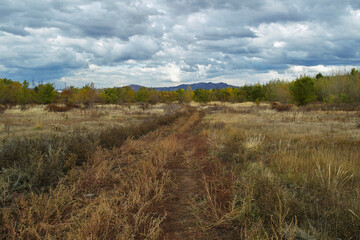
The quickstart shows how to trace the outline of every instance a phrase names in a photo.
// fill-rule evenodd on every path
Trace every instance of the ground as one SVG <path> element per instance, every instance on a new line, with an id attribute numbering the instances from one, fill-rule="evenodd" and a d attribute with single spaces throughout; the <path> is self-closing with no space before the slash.
<path id="1" fill-rule="evenodd" d="M 34 187 L 14 192 L 4 176 L 18 176 L 21 180 L 21 168 L 9 167 L 3 169 L 1 186 L 4 190 L 1 215 L 3 222 L 1 229 L 1 238 L 30 239 L 59 237 L 63 239 L 337 239 L 357 239 L 360 235 L 360 206 L 358 202 L 360 195 L 359 161 L 360 157 L 360 113 L 355 111 L 329 111 L 307 110 L 294 107 L 291 111 L 277 112 L 265 103 L 258 105 L 250 103 L 241 104 L 211 103 L 171 108 L 183 110 L 180 115 L 167 122 L 155 120 L 154 124 L 148 124 L 151 131 L 132 129 L 138 135 L 130 137 L 120 145 L 112 148 L 104 147 L 91 150 L 87 160 L 80 164 L 70 165 L 48 190 L 38 191 Z M 105 129 L 108 124 L 117 125 L 115 116 L 128 121 L 124 126 L 132 127 L 136 123 L 145 124 L 149 116 L 158 116 L 160 120 L 171 115 L 171 111 L 166 112 L 164 106 L 154 106 L 145 113 L 140 109 L 125 115 L 126 108 L 100 110 L 109 112 L 94 119 L 86 117 L 76 110 L 68 114 L 72 122 L 81 124 L 81 116 L 88 120 L 92 130 L 96 131 L 95 125 L 102 122 Z M 11 109 L 5 116 L 15 119 L 31 115 L 33 110 L 18 113 Z M 62 115 L 57 113 L 44 114 L 54 121 Z M 44 127 L 41 133 L 58 135 L 66 133 L 51 133 L 51 129 Z M 47 168 L 37 162 L 35 174 Z M 21 132 L 18 128 L 12 128 L 14 137 Z M 110 135 L 117 134 L 116 130 L 110 130 Z M 44 120 L 47 127 L 51 120 Z"/>

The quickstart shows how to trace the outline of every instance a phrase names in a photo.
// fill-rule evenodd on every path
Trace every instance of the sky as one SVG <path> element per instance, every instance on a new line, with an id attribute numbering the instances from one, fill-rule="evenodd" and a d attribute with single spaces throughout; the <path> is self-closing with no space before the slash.
<path id="1" fill-rule="evenodd" d="M 137 1 L 125 0 L 121 1 L 113 0 L 94 1 L 88 0 L 0 0 L 0 76 L 19 81 L 50 82 L 61 88 L 66 84 L 80 87 L 93 82 L 96 87 L 119 87 L 131 84 L 137 84 L 149 87 L 173 86 L 185 83 L 204 82 L 223 82 L 239 86 L 246 84 L 264 83 L 274 79 L 291 80 L 302 75 L 314 75 L 319 72 L 329 75 L 360 67 L 360 0 L 228 0 L 151 0 Z"/>

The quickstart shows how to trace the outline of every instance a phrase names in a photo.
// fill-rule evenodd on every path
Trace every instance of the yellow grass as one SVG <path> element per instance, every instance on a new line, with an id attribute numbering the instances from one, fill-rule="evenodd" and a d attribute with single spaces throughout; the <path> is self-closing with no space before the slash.
<path id="1" fill-rule="evenodd" d="M 85 110 L 77 109 L 73 109 L 67 112 L 56 113 L 47 111 L 46 106 L 39 105 L 33 106 L 23 112 L 18 106 L 8 109 L 1 115 L 0 126 L 0 140 L 11 137 L 25 136 L 30 137 L 59 132 L 65 133 L 63 132 L 71 133 L 74 129 L 81 128 L 85 130 L 93 130 L 97 131 L 103 128 L 111 126 L 129 125 L 146 118 L 149 116 L 160 116 L 166 114 L 166 104 L 149 105 L 149 109 L 143 110 L 141 106 L 133 104 L 135 105 L 122 106 L 118 105 L 99 105 Z M 57 130 L 54 125 L 59 126 Z"/>

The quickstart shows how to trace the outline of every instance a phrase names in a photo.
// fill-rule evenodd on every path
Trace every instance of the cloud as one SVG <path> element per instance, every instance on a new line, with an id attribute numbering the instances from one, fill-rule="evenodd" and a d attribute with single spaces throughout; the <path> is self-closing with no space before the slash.
<path id="1" fill-rule="evenodd" d="M 0 10 L 0 76 L 18 80 L 31 79 L 48 81 L 60 84 L 67 80 L 69 84 L 80 86 L 93 81 L 99 87 L 124 85 L 134 83 L 150 86 L 160 86 L 201 81 L 224 81 L 237 85 L 268 81 L 274 78 L 294 78 L 301 74 L 320 72 L 327 73 L 360 65 L 360 3 L 355 0 L 334 1 L 328 0 L 311 1 L 307 0 L 282 1 L 262 0 L 227 1 L 213 0 L 164 0 L 112 1 L 85 0 L 19 1 L 3 0 Z"/>

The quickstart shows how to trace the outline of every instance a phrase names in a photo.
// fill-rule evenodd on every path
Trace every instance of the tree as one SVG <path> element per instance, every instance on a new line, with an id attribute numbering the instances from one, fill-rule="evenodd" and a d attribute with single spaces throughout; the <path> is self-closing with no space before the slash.
<path id="1" fill-rule="evenodd" d="M 193 91 L 191 87 L 192 86 L 188 86 L 184 93 L 184 102 L 189 103 L 192 101 L 193 97 Z"/>
<path id="2" fill-rule="evenodd" d="M 68 102 L 73 103 L 76 101 L 75 97 L 79 89 L 74 87 L 75 86 L 71 86 L 67 88 L 62 90 L 62 93 L 61 91 L 60 96 L 61 102 L 66 103 Z"/>
<path id="3" fill-rule="evenodd" d="M 315 78 L 318 79 L 323 78 L 323 75 L 320 73 L 318 73 Z"/>
<path id="4" fill-rule="evenodd" d="M 86 85 L 77 92 L 75 96 L 75 100 L 77 103 L 81 103 L 85 105 L 85 107 L 88 107 L 94 104 L 94 103 L 97 99 L 97 93 L 93 83 L 89 84 L 91 85 Z"/>
<path id="5" fill-rule="evenodd" d="M 287 103 L 290 102 L 291 98 L 290 90 L 289 89 L 290 83 L 286 81 L 278 80 L 273 80 L 271 81 L 265 85 L 265 99 L 269 101 L 278 101 L 283 103 Z"/>
<path id="6" fill-rule="evenodd" d="M 106 103 L 110 103 L 114 104 L 118 103 L 119 99 L 118 89 L 116 88 L 107 88 L 109 89 L 105 89 L 103 93 L 104 93 L 105 97 L 105 99 Z"/>
<path id="7" fill-rule="evenodd" d="M 194 92 L 194 100 L 197 102 L 206 103 L 210 101 L 210 92 L 208 90 L 202 89 L 196 89 Z"/>
<path id="8" fill-rule="evenodd" d="M 176 91 L 160 91 L 160 102 L 167 103 L 173 102 L 177 100 L 178 100 L 178 95 Z"/>
<path id="9" fill-rule="evenodd" d="M 30 97 L 30 95 L 29 84 L 25 79 L 24 81 L 21 88 L 18 90 L 16 94 L 17 104 L 19 104 L 23 106 L 29 103 L 31 95 Z"/>
<path id="10" fill-rule="evenodd" d="M 149 90 L 145 87 L 141 87 L 135 94 L 135 98 L 137 102 L 148 102 L 149 100 Z"/>
<path id="11" fill-rule="evenodd" d="M 46 84 L 41 84 L 36 87 L 35 86 L 35 91 L 37 94 L 38 103 L 47 104 L 54 102 L 57 96 L 57 92 L 55 90 L 54 84 L 48 83 Z"/>
<path id="12" fill-rule="evenodd" d="M 313 101 L 317 98 L 313 79 L 309 77 L 302 77 L 298 79 L 297 79 L 291 84 L 290 88 L 290 92 L 293 98 L 297 105 L 305 105 Z"/>
<path id="13" fill-rule="evenodd" d="M 183 88 L 181 88 L 177 90 L 176 91 L 178 103 L 182 103 L 184 100 L 185 96 L 185 92 Z"/>
<path id="14" fill-rule="evenodd" d="M 247 99 L 247 93 L 245 89 L 243 88 L 234 88 L 233 90 L 234 100 L 237 102 L 245 102 Z"/>
<path id="15" fill-rule="evenodd" d="M 247 91 L 247 95 L 249 100 L 252 101 L 259 101 L 264 100 L 265 96 L 265 93 L 264 86 L 263 86 L 258 83 L 258 84 L 252 86 L 248 86 Z"/>
<path id="16" fill-rule="evenodd" d="M 149 92 L 149 96 L 148 101 L 150 104 L 154 104 L 158 103 L 160 99 L 159 95 L 159 91 L 158 91 L 154 89 L 150 89 Z"/>
<path id="17" fill-rule="evenodd" d="M 0 79 L 0 103 L 5 104 L 16 104 L 17 102 L 16 95 L 19 90 L 22 86 L 20 82 L 9 80 L 11 79 Z"/>
<path id="18" fill-rule="evenodd" d="M 118 90 L 119 99 L 120 103 L 130 103 L 135 101 L 135 93 L 133 89 L 130 88 L 132 87 L 126 86 L 119 89 Z"/>
<path id="19" fill-rule="evenodd" d="M 350 73 L 351 76 L 355 76 L 359 74 L 359 71 L 354 68 L 353 67 Z"/>

